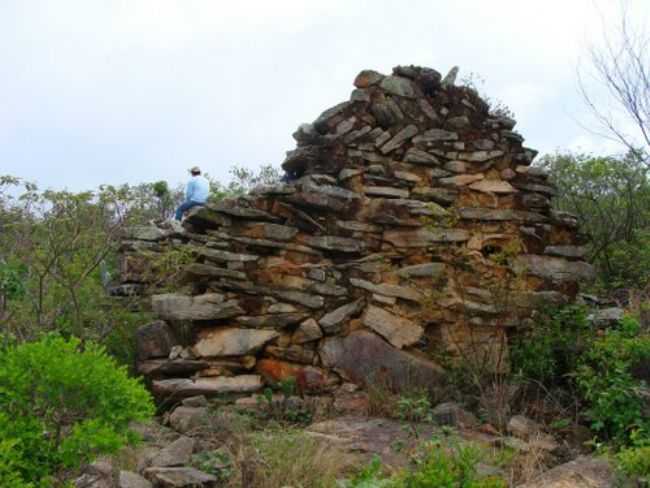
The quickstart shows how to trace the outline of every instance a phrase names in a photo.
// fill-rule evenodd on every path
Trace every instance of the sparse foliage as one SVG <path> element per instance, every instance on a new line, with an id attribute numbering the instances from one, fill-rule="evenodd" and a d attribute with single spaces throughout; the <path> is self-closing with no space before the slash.
<path id="1" fill-rule="evenodd" d="M 636 26 L 625 2 L 621 2 L 621 12 L 616 26 L 612 29 L 604 28 L 602 44 L 593 44 L 589 50 L 587 67 L 581 66 L 578 70 L 579 89 L 584 101 L 595 117 L 600 127 L 599 133 L 622 144 L 638 160 L 646 164 L 650 163 L 648 152 L 650 148 L 650 57 L 649 53 L 650 33 L 642 26 Z M 589 81 L 594 81 L 596 86 L 605 92 L 608 97 L 603 97 L 600 92 L 593 89 Z"/>

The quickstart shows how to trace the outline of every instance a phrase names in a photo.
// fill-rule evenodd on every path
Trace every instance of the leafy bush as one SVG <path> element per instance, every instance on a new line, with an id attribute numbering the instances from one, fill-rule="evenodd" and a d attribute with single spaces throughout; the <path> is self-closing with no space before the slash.
<path id="1" fill-rule="evenodd" d="M 645 361 L 650 360 L 650 335 L 638 335 L 640 327 L 634 319 L 625 317 L 619 328 L 606 331 L 603 336 L 594 341 L 577 370 L 576 381 L 584 399 L 588 403 L 587 416 L 592 422 L 592 428 L 604 436 L 622 443 L 629 443 L 634 432 L 650 432 L 650 419 L 644 411 L 644 399 L 638 394 L 643 382 L 633 376 L 633 368 Z"/>
<path id="2" fill-rule="evenodd" d="M 389 488 L 394 486 L 394 481 L 383 476 L 382 469 L 381 459 L 375 455 L 369 465 L 356 474 L 354 477 L 341 483 L 343 488 Z"/>
<path id="3" fill-rule="evenodd" d="M 529 329 L 513 339 L 511 350 L 512 371 L 526 379 L 533 379 L 548 385 L 566 382 L 568 376 L 574 373 L 579 363 L 582 351 L 588 348 L 593 336 L 587 320 L 587 312 L 585 308 L 577 305 L 572 305 L 549 310 L 537 320 L 533 328 Z"/>
<path id="4" fill-rule="evenodd" d="M 482 450 L 472 444 L 457 444 L 450 449 L 446 449 L 434 443 L 430 447 L 425 457 L 418 462 L 417 469 L 401 476 L 399 487 L 410 488 L 505 488 L 506 484 L 503 480 L 493 477 L 481 478 L 476 471 L 476 466 L 483 456 Z"/>
<path id="5" fill-rule="evenodd" d="M 424 455 L 415 459 L 415 469 L 402 472 L 389 478 L 382 475 L 381 465 L 379 459 L 375 458 L 369 467 L 362 471 L 355 477 L 343 484 L 345 488 L 500 488 L 506 488 L 506 482 L 497 476 L 481 477 L 477 472 L 476 466 L 484 456 L 484 452 L 474 444 L 464 443 L 454 443 L 449 447 L 443 447 L 434 441 L 425 446 Z"/>
<path id="6" fill-rule="evenodd" d="M 406 393 L 400 396 L 397 402 L 398 416 L 402 421 L 418 422 L 431 421 L 432 418 L 431 411 L 432 406 L 426 391 L 417 391 L 410 393 Z"/>
<path id="7" fill-rule="evenodd" d="M 0 440 L 0 486 L 4 487 L 21 488 L 34 488 L 34 484 L 24 482 L 20 473 L 20 469 L 23 462 L 17 450 L 18 440 Z"/>
<path id="8" fill-rule="evenodd" d="M 129 422 L 146 420 L 153 414 L 154 408 L 149 394 L 137 380 L 128 377 L 124 368 L 117 365 L 101 346 L 91 343 L 81 344 L 78 339 L 65 339 L 56 335 L 49 335 L 36 342 L 7 347 L 0 351 L 0 407 L 0 464 L 28 487 L 30 482 L 40 486 L 48 486 L 48 480 L 65 469 L 76 468 L 100 454 L 112 453 L 134 439 L 128 428 Z M 8 483 L 1 486 L 21 486 Z M 8 475 L 0 470 L 0 476 Z"/>
<path id="9" fill-rule="evenodd" d="M 233 473 L 233 463 L 229 453 L 224 449 L 218 449 L 211 451 L 205 451 L 192 456 L 192 465 L 203 472 L 211 474 L 217 477 L 220 482 L 225 483 L 230 479 Z"/>
<path id="10" fill-rule="evenodd" d="M 621 450 L 617 456 L 619 470 L 626 475 L 632 477 L 639 478 L 647 483 L 650 479 L 650 446 L 645 446 L 643 447 L 634 447 Z"/>

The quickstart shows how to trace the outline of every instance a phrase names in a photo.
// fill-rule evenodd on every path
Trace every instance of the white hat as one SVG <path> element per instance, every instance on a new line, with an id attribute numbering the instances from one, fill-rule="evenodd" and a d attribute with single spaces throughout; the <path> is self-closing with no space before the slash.
<path id="1" fill-rule="evenodd" d="M 201 171 L 199 167 L 197 166 L 193 166 L 189 171 L 189 172 L 194 174 L 195 173 L 200 173 Z"/>

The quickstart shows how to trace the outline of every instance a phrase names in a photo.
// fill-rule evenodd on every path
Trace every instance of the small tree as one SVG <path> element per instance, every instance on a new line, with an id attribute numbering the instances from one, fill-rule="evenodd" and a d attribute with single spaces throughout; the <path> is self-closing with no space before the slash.
<path id="1" fill-rule="evenodd" d="M 579 89 L 584 101 L 595 117 L 600 128 L 598 134 L 621 143 L 637 159 L 649 165 L 650 134 L 650 33 L 642 27 L 635 28 L 625 2 L 621 2 L 621 12 L 617 27 L 612 30 L 603 29 L 604 33 L 602 45 L 592 45 L 589 50 L 587 70 L 581 66 L 578 70 L 578 79 Z M 607 97 L 595 92 L 587 81 L 590 77 L 596 85 L 602 87 Z"/>

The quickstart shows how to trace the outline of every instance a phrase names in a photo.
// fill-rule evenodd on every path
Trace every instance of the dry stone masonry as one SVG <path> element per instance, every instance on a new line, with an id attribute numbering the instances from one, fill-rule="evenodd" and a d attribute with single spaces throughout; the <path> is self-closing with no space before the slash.
<path id="1" fill-rule="evenodd" d="M 436 385 L 445 374 L 438 359 L 483 362 L 488 368 L 507 369 L 506 335 L 519 327 L 530 325 L 534 308 L 574 299 L 578 281 L 591 277 L 592 269 L 584 260 L 575 217 L 551 210 L 550 203 L 554 190 L 543 171 L 531 165 L 537 151 L 525 147 L 512 119 L 495 113 L 471 88 L 454 85 L 456 69 L 444 78 L 434 69 L 400 65 L 389 75 L 363 70 L 356 78 L 350 99 L 323 112 L 312 124 L 302 124 L 294 134 L 298 146 L 287 154 L 283 167 L 294 180 L 254 189 L 249 195 L 191 210 L 183 225 L 133 228 L 123 243 L 122 272 L 123 289 L 135 289 L 149 279 L 145 270 L 157 261 L 152 256 L 174 248 L 190 258 L 171 293 L 154 292 L 150 306 L 160 320 L 138 330 L 138 369 L 150 379 L 154 392 L 161 396 L 255 392 L 267 384 L 294 377 L 301 392 L 331 392 L 347 381 L 362 384 L 380 381 L 392 387 Z"/>

